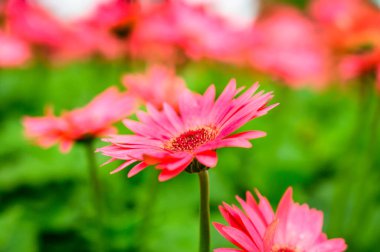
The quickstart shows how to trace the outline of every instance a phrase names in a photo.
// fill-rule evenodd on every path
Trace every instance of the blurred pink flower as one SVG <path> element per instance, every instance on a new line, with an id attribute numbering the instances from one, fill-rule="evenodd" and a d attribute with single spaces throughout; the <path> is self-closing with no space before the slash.
<path id="1" fill-rule="evenodd" d="M 113 32 L 118 36 L 123 37 L 127 36 L 132 27 L 139 17 L 140 7 L 138 2 L 125 0 L 113 0 L 100 4 L 93 15 L 88 20 L 92 25 L 94 27 L 112 32 Z"/>
<path id="2" fill-rule="evenodd" d="M 323 25 L 334 26 L 339 29 L 349 29 L 354 26 L 359 22 L 363 22 L 369 15 L 371 16 L 375 11 L 375 10 L 368 1 L 358 0 L 336 0 L 332 1 L 328 0 L 312 0 L 310 3 L 309 10 L 314 19 Z"/>
<path id="3" fill-rule="evenodd" d="M 127 56 L 128 47 L 126 42 L 124 40 L 129 34 L 138 16 L 139 10 L 138 4 L 123 0 L 112 0 L 99 5 L 95 12 L 91 15 L 85 18 L 77 20 L 69 24 L 71 34 L 67 37 L 59 50 L 56 54 L 57 58 L 66 59 L 85 57 L 90 55 L 97 54 L 109 59 L 113 59 Z"/>
<path id="4" fill-rule="evenodd" d="M 6 20 L 8 25 L 12 32 L 24 39 L 30 43 L 42 46 L 56 47 L 60 45 L 67 34 L 67 32 L 61 23 L 57 19 L 42 8 L 34 1 L 20 0 L 9 0 L 6 9 Z"/>
<path id="5" fill-rule="evenodd" d="M 143 58 L 152 61 L 161 61 L 175 63 L 179 61 L 183 61 L 183 54 L 180 47 L 184 38 L 178 26 L 177 16 L 175 10 L 173 1 L 166 1 L 163 3 L 152 5 L 148 8 L 142 11 L 140 18 L 133 31 L 129 43 L 131 53 L 134 57 Z"/>
<path id="6" fill-rule="evenodd" d="M 346 250 L 345 240 L 340 238 L 328 239 L 322 231 L 323 221 L 323 213 L 315 209 L 312 209 L 306 204 L 301 205 L 292 201 L 292 188 L 288 188 L 281 200 L 275 213 L 266 198 L 256 191 L 259 200 L 258 204 L 250 192 L 247 192 L 245 201 L 238 196 L 237 199 L 243 208 L 244 212 L 234 205 L 231 206 L 225 203 L 219 208 L 228 225 L 224 225 L 219 223 L 213 223 L 217 230 L 228 240 L 240 249 L 234 249 L 222 248 L 213 250 L 216 252 L 231 252 L 235 251 L 248 252 L 254 251 L 261 252 L 341 252 Z"/>
<path id="7" fill-rule="evenodd" d="M 338 73 L 340 78 L 347 80 L 371 73 L 376 73 L 380 63 L 380 11 L 367 1 L 357 0 L 339 0 L 335 1 L 321 0 L 315 0 L 311 2 L 309 9 L 311 14 L 323 30 L 328 41 L 335 54 L 336 59 L 338 62 Z"/>
<path id="8" fill-rule="evenodd" d="M 4 32 L 0 30 L 0 68 L 17 67 L 24 66 L 28 61 L 31 57 L 31 52 L 28 44 L 27 43 L 12 35 Z"/>
<path id="9" fill-rule="evenodd" d="M 62 152 L 68 152 L 71 148 L 74 142 L 116 133 L 117 131 L 112 125 L 132 113 L 135 108 L 135 99 L 129 96 L 124 92 L 119 92 L 114 86 L 106 90 L 92 100 L 89 104 L 84 107 L 70 111 L 64 112 L 59 117 L 54 115 L 52 109 L 48 109 L 45 116 L 41 117 L 31 117 L 27 116 L 23 118 L 23 123 L 25 131 L 25 135 L 42 147 L 49 147 L 58 143 Z"/>
<path id="10" fill-rule="evenodd" d="M 57 18 L 36 1 L 18 0 L 10 0 L 6 7 L 7 24 L 12 32 L 16 34 L 38 48 L 42 55 L 52 59 L 53 63 L 65 62 L 76 59 L 86 58 L 95 55 L 100 55 L 108 59 L 114 59 L 126 55 L 128 47 L 126 42 L 117 37 L 124 33 L 128 33 L 131 28 L 132 24 L 135 20 L 138 12 L 137 4 L 133 4 L 128 1 L 120 0 L 114 0 L 100 5 L 92 15 L 66 22 Z"/>
<path id="11" fill-rule="evenodd" d="M 232 79 L 219 97 L 215 102 L 215 86 L 211 85 L 202 96 L 189 92 L 183 92 L 179 99 L 179 110 L 178 114 L 169 104 L 164 104 L 162 112 L 148 104 L 146 112 L 140 111 L 136 114 L 140 122 L 125 119 L 123 124 L 135 133 L 131 135 L 115 135 L 103 140 L 112 144 L 97 150 L 104 155 L 111 157 L 110 162 L 119 159 L 126 161 L 111 173 L 117 172 L 125 168 L 129 165 L 134 164 L 133 168 L 129 171 L 128 176 L 133 176 L 150 165 L 155 165 L 160 171 L 159 180 L 164 181 L 176 176 L 187 168 L 191 171 L 194 166 L 215 167 L 217 163 L 217 154 L 214 150 L 225 147 L 239 147 L 248 148 L 252 146 L 248 140 L 265 136 L 265 132 L 257 131 L 250 131 L 234 134 L 232 133 L 254 118 L 264 115 L 277 104 L 266 107 L 267 102 L 272 98 L 272 94 L 263 92 L 255 93 L 259 86 L 256 84 L 236 98 L 243 88 L 236 89 L 236 82 Z"/>
<path id="12" fill-rule="evenodd" d="M 245 62 L 245 50 L 247 46 L 247 40 L 249 32 L 247 29 L 239 29 L 232 25 L 222 18 L 207 11 L 207 8 L 200 6 L 192 6 L 178 2 L 173 6 L 176 17 L 178 29 L 182 33 L 184 38 L 182 42 L 182 46 L 188 56 L 189 57 L 196 60 L 204 58 L 229 63 L 235 63 L 240 64 Z"/>
<path id="13" fill-rule="evenodd" d="M 293 87 L 298 87 L 306 85 L 310 85 L 318 88 L 322 86 L 327 82 L 329 75 L 328 71 L 329 67 L 329 54 L 327 48 L 313 23 L 299 11 L 291 7 L 277 6 L 264 13 L 257 21 L 253 28 L 253 39 L 252 48 L 250 54 L 250 61 L 253 67 L 259 70 L 270 74 L 283 80 Z"/>
<path id="14" fill-rule="evenodd" d="M 244 61 L 244 54 L 243 50 L 246 46 L 246 39 L 248 32 L 242 29 L 238 29 L 221 18 L 217 16 L 213 15 L 204 8 L 200 6 L 192 6 L 187 4 L 182 1 L 167 1 L 163 3 L 153 6 L 143 13 L 131 36 L 130 46 L 133 54 L 140 57 L 144 57 L 153 60 L 167 61 L 172 62 L 183 61 L 184 56 L 197 60 L 205 58 L 215 60 L 231 63 L 240 63 Z"/>
<path id="15" fill-rule="evenodd" d="M 164 103 L 168 103 L 171 106 L 177 110 L 178 106 L 178 98 L 187 88 L 184 80 L 176 75 L 174 69 L 165 67 L 161 65 L 154 65 L 147 70 L 145 74 L 127 74 L 122 77 L 122 81 L 123 85 L 127 88 L 129 94 L 141 100 L 144 104 L 149 103 L 156 107 L 157 109 L 161 110 Z"/>

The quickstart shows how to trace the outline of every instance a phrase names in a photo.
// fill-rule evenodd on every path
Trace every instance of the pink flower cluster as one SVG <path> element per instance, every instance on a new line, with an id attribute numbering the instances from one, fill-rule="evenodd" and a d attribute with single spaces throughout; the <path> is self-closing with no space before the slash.
<path id="1" fill-rule="evenodd" d="M 367 1 L 357 0 L 314 0 L 310 2 L 309 11 L 305 13 L 293 7 L 273 4 L 262 9 L 257 18 L 248 25 L 241 27 L 234 26 L 223 17 L 210 10 L 207 5 L 193 6 L 182 0 L 157 2 L 149 1 L 143 5 L 138 1 L 110 0 L 101 4 L 89 15 L 67 22 L 61 20 L 49 12 L 35 0 L 6 0 L 0 8 L 0 58 L 0 67 L 22 66 L 34 56 L 38 58 L 49 59 L 54 63 L 100 55 L 107 59 L 123 57 L 181 65 L 191 60 L 211 60 L 248 67 L 280 79 L 291 86 L 297 88 L 308 84 L 320 89 L 335 79 L 347 80 L 371 73 L 376 73 L 379 89 L 380 55 L 380 11 Z"/>

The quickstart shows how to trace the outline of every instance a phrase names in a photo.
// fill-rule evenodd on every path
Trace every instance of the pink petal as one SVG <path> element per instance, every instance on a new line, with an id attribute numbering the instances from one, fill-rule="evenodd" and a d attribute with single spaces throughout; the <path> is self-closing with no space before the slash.
<path id="1" fill-rule="evenodd" d="M 166 181 L 176 176 L 182 172 L 182 171 L 186 169 L 187 166 L 183 166 L 175 170 L 170 170 L 164 169 L 159 175 L 159 181 L 162 182 Z"/>
<path id="2" fill-rule="evenodd" d="M 226 227 L 225 225 L 215 222 L 213 222 L 214 227 L 216 228 L 219 233 L 229 241 L 235 245 L 236 246 L 241 248 L 240 244 L 233 238 L 232 237 L 224 228 Z"/>
<path id="3" fill-rule="evenodd" d="M 258 189 L 255 189 L 255 192 L 259 199 L 259 208 L 268 226 L 274 219 L 274 212 L 269 202 L 266 197 L 262 196 Z M 248 204 L 254 200 L 252 195 L 249 194 L 251 193 L 247 193 L 247 200 Z"/>
<path id="4" fill-rule="evenodd" d="M 180 117 L 179 117 L 175 111 L 172 107 L 165 103 L 164 104 L 164 110 L 163 110 L 168 120 L 178 133 L 179 132 L 183 129 L 183 124 Z"/>
<path id="5" fill-rule="evenodd" d="M 149 165 L 143 162 L 140 163 L 135 166 L 129 171 L 127 177 L 128 175 L 128 179 L 129 178 L 135 175 L 140 172 L 144 169 L 149 166 Z"/>
<path id="6" fill-rule="evenodd" d="M 137 161 L 135 160 L 129 160 L 125 162 L 123 162 L 123 164 L 119 166 L 119 167 L 114 170 L 109 173 L 112 174 L 113 174 L 118 172 L 122 170 L 131 164 Z"/>
<path id="7" fill-rule="evenodd" d="M 347 246 L 343 238 L 335 238 L 335 239 L 331 239 L 323 242 L 315 246 L 308 251 L 313 252 L 342 252 L 346 250 L 347 248 Z"/>
<path id="8" fill-rule="evenodd" d="M 236 241 L 239 245 L 239 247 L 240 247 L 248 251 L 249 252 L 256 252 L 257 250 L 257 248 L 253 242 L 248 236 L 238 229 L 231 227 L 227 226 L 222 229 L 227 233 L 228 233 L 230 237 Z"/>
<path id="9" fill-rule="evenodd" d="M 217 162 L 218 161 L 216 152 L 214 151 L 208 150 L 210 151 L 206 151 L 199 153 L 196 154 L 196 158 L 199 162 L 207 167 L 211 168 L 216 166 Z"/>
<path id="10" fill-rule="evenodd" d="M 290 209 L 293 203 L 292 196 L 292 189 L 293 188 L 289 187 L 284 194 L 281 199 L 276 212 L 276 217 L 279 221 L 278 227 L 278 231 L 276 234 L 276 243 L 284 244 L 288 241 L 286 240 L 287 234 L 287 227 L 286 229 Z"/>
<path id="11" fill-rule="evenodd" d="M 219 249 L 214 249 L 214 252 L 244 252 L 244 251 L 236 249 L 226 248 L 217 248 Z"/>
<path id="12" fill-rule="evenodd" d="M 231 135 L 226 139 L 236 138 L 249 139 L 254 139 L 264 137 L 267 135 L 266 132 L 260 131 L 248 131 L 239 133 Z"/>
<path id="13" fill-rule="evenodd" d="M 238 201 L 239 202 L 249 218 L 255 225 L 255 227 L 261 236 L 263 236 L 265 232 L 266 224 L 265 220 L 264 220 L 260 211 L 257 205 L 258 204 L 253 205 L 249 205 L 239 197 L 236 197 Z"/>
<path id="14" fill-rule="evenodd" d="M 273 222 L 268 226 L 263 239 L 264 241 L 264 251 L 271 251 L 271 248 L 272 250 L 275 235 L 277 226 L 278 224 L 278 220 L 276 220 Z"/>

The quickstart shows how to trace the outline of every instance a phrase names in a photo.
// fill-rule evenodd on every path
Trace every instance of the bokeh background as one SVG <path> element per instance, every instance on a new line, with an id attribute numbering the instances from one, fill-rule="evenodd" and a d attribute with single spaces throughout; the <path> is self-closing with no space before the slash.
<path id="1" fill-rule="evenodd" d="M 152 15 L 144 14 L 162 3 L 158 1 L 142 1 L 137 14 L 130 9 L 115 14 L 110 7 L 102 17 L 97 10 L 105 1 L 66 1 L 56 6 L 54 1 L 36 1 L 2 0 L 0 6 L 0 251 L 8 252 L 61 251 L 96 251 L 97 230 L 88 177 L 85 150 L 81 144 L 76 144 L 68 154 L 60 153 L 57 146 L 47 149 L 36 146 L 24 137 L 21 120 L 24 115 L 41 116 L 46 105 L 53 105 L 57 112 L 84 106 L 96 95 L 111 85 L 121 86 L 121 76 L 130 73 L 143 73 L 150 64 L 157 62 L 173 66 L 192 91 L 203 92 L 212 83 L 221 91 L 231 78 L 236 78 L 238 85 L 249 85 L 259 80 L 262 89 L 275 92 L 274 101 L 281 104 L 266 115 L 248 124 L 243 128 L 267 131 L 267 137 L 255 140 L 252 149 L 224 149 L 219 151 L 219 164 L 210 171 L 211 195 L 211 221 L 224 222 L 217 208 L 223 201 L 236 204 L 235 195 L 243 196 L 246 190 L 259 189 L 275 206 L 288 186 L 293 186 L 295 200 L 322 210 L 325 216 L 324 231 L 331 237 L 344 237 L 349 251 L 364 252 L 377 251 L 380 226 L 379 92 L 375 89 L 377 59 L 374 53 L 379 45 L 380 29 L 378 17 L 358 26 L 339 35 L 341 40 L 348 39 L 347 44 L 326 42 L 337 31 L 324 32 L 334 24 L 319 22 L 311 10 L 312 1 L 235 1 L 227 1 L 226 7 L 216 7 L 212 0 L 201 12 L 202 17 L 193 21 L 191 13 L 180 13 L 173 22 L 183 22 L 182 28 L 193 25 L 200 34 L 192 34 L 186 43 L 179 46 L 174 39 L 180 31 L 170 27 L 165 30 L 165 23 L 155 26 L 139 26 Z M 110 171 L 119 164 L 114 163 L 98 169 L 103 191 L 106 212 L 104 237 L 108 251 L 141 251 L 145 252 L 198 251 L 198 205 L 199 196 L 197 176 L 185 173 L 164 183 L 157 182 L 157 170 L 148 169 L 130 179 L 126 178 L 127 170 L 111 175 Z M 306 20 L 306 26 L 280 17 L 270 20 L 272 10 L 280 5 Z M 200 20 L 209 16 L 230 24 L 228 33 L 219 25 L 207 27 Z M 364 4 L 380 17 L 380 9 L 375 1 L 341 1 L 342 4 Z M 338 68 L 343 60 L 352 55 L 366 67 Z M 212 248 L 231 246 L 213 228 L 212 233 Z M 86 35 L 68 35 L 60 30 L 83 27 L 76 22 L 85 19 Z M 254 53 L 248 63 L 240 58 L 247 53 L 229 52 L 239 46 L 239 41 L 244 44 L 244 49 Z M 192 1 L 188 5 L 195 9 L 203 1 Z M 97 161 L 99 165 L 107 159 L 97 153 Z M 129 132 L 119 122 L 118 127 L 121 133 Z M 116 21 L 105 14 L 110 14 L 122 17 Z M 252 37 L 246 38 L 246 30 L 254 31 Z M 99 147 L 106 145 L 99 140 L 95 143 Z M 157 11 L 163 15 L 166 7 Z M 196 43 L 205 37 L 206 43 Z M 356 20 L 358 16 L 346 14 Z M 315 32 L 306 36 L 311 28 Z M 84 38 L 87 42 L 83 44 L 79 38 Z M 273 34 L 268 39 L 263 34 Z M 351 41 L 352 36 L 361 41 Z M 316 45 L 302 39 L 315 41 Z M 28 20 L 31 11 L 34 15 Z"/>

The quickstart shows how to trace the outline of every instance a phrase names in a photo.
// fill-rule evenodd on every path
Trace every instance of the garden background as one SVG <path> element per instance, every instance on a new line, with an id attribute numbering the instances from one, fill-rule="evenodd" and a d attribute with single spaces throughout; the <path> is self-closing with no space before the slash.
<path id="1" fill-rule="evenodd" d="M 238 85 L 248 86 L 259 80 L 262 89 L 275 92 L 273 102 L 281 103 L 267 115 L 251 122 L 243 128 L 267 131 L 267 136 L 253 141 L 253 149 L 224 149 L 219 151 L 218 166 L 210 171 L 211 221 L 224 222 L 217 208 L 223 202 L 236 203 L 235 195 L 243 196 L 246 190 L 257 188 L 275 205 L 288 186 L 293 186 L 295 201 L 305 203 L 324 212 L 324 231 L 331 237 L 342 237 L 346 239 L 349 251 L 366 252 L 377 251 L 380 231 L 380 159 L 379 155 L 380 139 L 378 119 L 380 115 L 378 96 L 373 89 L 375 78 L 358 78 L 345 85 L 332 81 L 324 90 L 316 90 L 307 86 L 294 89 L 279 78 L 249 68 L 205 59 L 189 62 L 177 70 L 177 75 L 183 77 L 191 90 L 203 93 L 210 84 L 214 83 L 220 93 L 231 78 L 236 78 Z M 46 150 L 34 145 L 24 137 L 21 120 L 24 115 L 41 116 L 47 104 L 53 105 L 56 111 L 70 110 L 84 105 L 110 85 L 121 85 L 120 77 L 124 74 L 145 71 L 146 64 L 143 60 L 121 59 L 106 60 L 100 57 L 93 57 L 56 65 L 39 60 L 19 68 L 0 68 L 0 251 L 14 252 L 19 251 L 93 251 L 93 243 L 97 238 L 89 182 L 87 178 L 87 163 L 84 147 L 77 143 L 68 155 L 60 153 L 57 146 Z M 117 162 L 98 169 L 105 201 L 105 239 L 109 251 L 166 251 L 198 251 L 198 200 L 199 194 L 196 176 L 186 173 L 166 182 L 157 182 L 157 170 L 149 169 L 128 180 L 127 170 L 111 175 L 110 171 L 118 166 Z M 222 236 L 212 229 L 212 248 L 230 246 Z M 301 10 L 306 8 L 308 1 L 285 1 Z M 107 160 L 99 153 L 96 157 L 99 165 Z M 128 133 L 127 129 L 118 123 L 119 132 Z M 106 144 L 97 140 L 96 146 L 100 147 Z"/>

